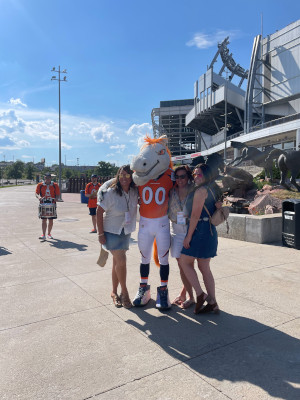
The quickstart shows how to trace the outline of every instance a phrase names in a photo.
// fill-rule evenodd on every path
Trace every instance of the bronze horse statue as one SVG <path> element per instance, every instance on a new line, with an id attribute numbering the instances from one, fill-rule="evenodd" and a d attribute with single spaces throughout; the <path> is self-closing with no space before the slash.
<path id="1" fill-rule="evenodd" d="M 290 190 L 290 187 L 286 183 L 286 179 L 289 170 L 291 173 L 290 183 L 300 192 L 300 186 L 296 182 L 296 178 L 300 171 L 300 151 L 292 150 L 288 151 L 284 151 L 277 149 L 273 149 L 270 153 L 266 160 L 267 162 L 272 161 L 275 157 L 279 157 L 277 163 L 280 170 L 281 179 L 280 180 L 280 184 Z"/>
<path id="2" fill-rule="evenodd" d="M 231 146 L 241 150 L 241 156 L 237 157 L 230 163 L 227 165 L 237 166 L 245 161 L 252 161 L 257 166 L 265 169 L 265 173 L 267 177 L 269 177 L 272 181 L 273 177 L 272 170 L 273 164 L 273 160 L 277 155 L 277 153 L 275 157 L 269 157 L 270 153 L 275 149 L 271 146 L 267 146 L 264 151 L 261 151 L 255 147 L 251 146 L 247 146 L 246 144 L 239 142 L 231 141 Z M 282 153 L 282 151 L 277 149 L 278 151 Z"/>

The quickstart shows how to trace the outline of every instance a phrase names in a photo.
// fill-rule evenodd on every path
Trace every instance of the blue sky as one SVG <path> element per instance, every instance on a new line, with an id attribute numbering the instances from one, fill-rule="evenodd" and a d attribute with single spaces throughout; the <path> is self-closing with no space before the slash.
<path id="1" fill-rule="evenodd" d="M 0 0 L 0 160 L 38 161 L 45 157 L 47 166 L 58 162 L 58 81 L 51 81 L 52 67 L 67 69 L 67 82 L 61 82 L 61 108 L 62 162 L 68 165 L 84 165 L 95 165 L 100 161 L 108 161 L 120 165 L 130 162 L 132 156 L 137 154 L 142 139 L 146 133 L 152 133 L 151 122 L 151 109 L 159 106 L 161 100 L 192 98 L 194 81 L 205 72 L 217 49 L 217 43 L 229 35 L 229 48 L 236 62 L 246 69 L 249 65 L 254 36 L 261 32 L 261 14 L 263 14 L 263 35 L 271 34 L 300 18 L 299 0 L 254 0 L 247 2 L 234 1 L 164 0 Z"/>

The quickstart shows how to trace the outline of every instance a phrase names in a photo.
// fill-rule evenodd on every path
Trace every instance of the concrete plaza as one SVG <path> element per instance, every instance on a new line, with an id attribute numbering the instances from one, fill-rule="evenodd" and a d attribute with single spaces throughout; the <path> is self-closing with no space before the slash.
<path id="1" fill-rule="evenodd" d="M 283 247 L 279 244 L 264 245 L 220 238 L 218 256 L 212 260 L 212 268 L 216 281 L 218 303 L 222 311 L 219 315 L 193 315 L 193 308 L 182 310 L 174 305 L 168 313 L 156 310 L 154 300 L 142 309 L 116 309 L 111 300 L 111 255 L 104 269 L 96 264 L 99 253 L 97 235 L 88 233 L 92 227 L 86 204 L 80 204 L 80 195 L 63 194 L 64 202 L 58 204 L 58 219 L 54 221 L 53 239 L 40 243 L 41 223 L 37 216 L 38 203 L 34 195 L 35 186 L 0 188 L 0 284 L 1 288 L 0 351 L 1 362 L 0 377 L 0 398 L 4 400 L 25 399 L 73 400 L 95 399 L 202 399 L 209 400 L 280 399 L 295 400 L 300 398 L 300 251 Z M 139 285 L 139 254 L 135 231 L 127 257 L 129 290 L 132 299 Z M 181 283 L 176 260 L 171 259 L 169 286 L 171 300 L 179 293 Z M 160 281 L 157 267 L 153 264 L 149 273 L 153 300 Z"/>

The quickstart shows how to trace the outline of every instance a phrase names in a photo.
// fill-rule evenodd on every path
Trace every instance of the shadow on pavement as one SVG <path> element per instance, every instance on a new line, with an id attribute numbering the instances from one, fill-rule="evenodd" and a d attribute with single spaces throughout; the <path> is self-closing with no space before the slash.
<path id="1" fill-rule="evenodd" d="M 88 246 L 84 244 L 80 244 L 64 240 L 54 239 L 52 239 L 51 242 L 49 241 L 50 246 L 57 248 L 64 249 L 76 249 L 79 251 L 86 251 L 88 248 Z"/>
<path id="2" fill-rule="evenodd" d="M 275 398 L 283 398 L 287 400 L 294 400 L 300 397 L 300 378 L 299 371 L 300 355 L 299 351 L 300 341 L 287 334 L 251 319 L 222 312 L 220 315 L 210 314 L 194 316 L 192 309 L 183 311 L 173 307 L 171 311 L 165 312 L 160 316 L 152 315 L 148 312 L 154 305 L 152 300 L 144 309 L 131 309 L 141 319 L 142 323 L 132 320 L 126 320 L 127 323 L 145 334 L 171 356 L 185 363 L 196 372 L 202 375 L 222 382 L 227 381 L 232 383 L 239 382 L 246 382 L 259 387 Z"/>
<path id="3" fill-rule="evenodd" d="M 0 246 L 0 256 L 9 255 L 7 254 L 12 254 L 12 252 L 11 252 L 7 249 L 4 247 Z"/>

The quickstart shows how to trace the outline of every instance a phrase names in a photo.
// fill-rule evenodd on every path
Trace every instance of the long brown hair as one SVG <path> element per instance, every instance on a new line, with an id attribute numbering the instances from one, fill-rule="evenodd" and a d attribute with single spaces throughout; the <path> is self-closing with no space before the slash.
<path id="1" fill-rule="evenodd" d="M 174 174 L 176 175 L 177 172 L 183 170 L 181 171 L 185 171 L 187 175 L 189 181 L 192 182 L 193 182 L 193 179 L 192 172 L 189 166 L 185 164 L 181 164 L 183 165 L 179 165 L 174 168 Z"/>
<path id="2" fill-rule="evenodd" d="M 217 198 L 218 199 L 222 196 L 222 192 L 219 186 L 216 184 L 215 179 L 213 175 L 213 172 L 210 166 L 206 164 L 202 163 L 196 165 L 194 169 L 201 169 L 202 172 L 205 180 L 202 184 L 196 187 L 196 189 L 200 187 L 201 186 L 208 186 L 214 191 L 216 199 Z"/>
<path id="3" fill-rule="evenodd" d="M 203 184 L 201 185 L 208 185 L 213 179 L 212 171 L 210 167 L 206 164 L 205 163 L 201 163 L 195 166 L 193 171 L 195 171 L 197 169 L 201 169 L 202 172 L 205 180 Z"/>
<path id="4" fill-rule="evenodd" d="M 130 174 L 131 178 L 131 180 L 130 187 L 134 188 L 135 187 L 135 183 L 133 182 L 132 177 L 133 172 L 130 168 L 130 165 L 128 164 L 126 165 L 124 165 L 119 168 L 115 177 L 114 180 L 110 186 L 111 187 L 121 196 L 122 196 L 123 192 L 120 182 L 120 181 L 119 177 L 121 172 L 124 171 L 129 174 Z"/>

